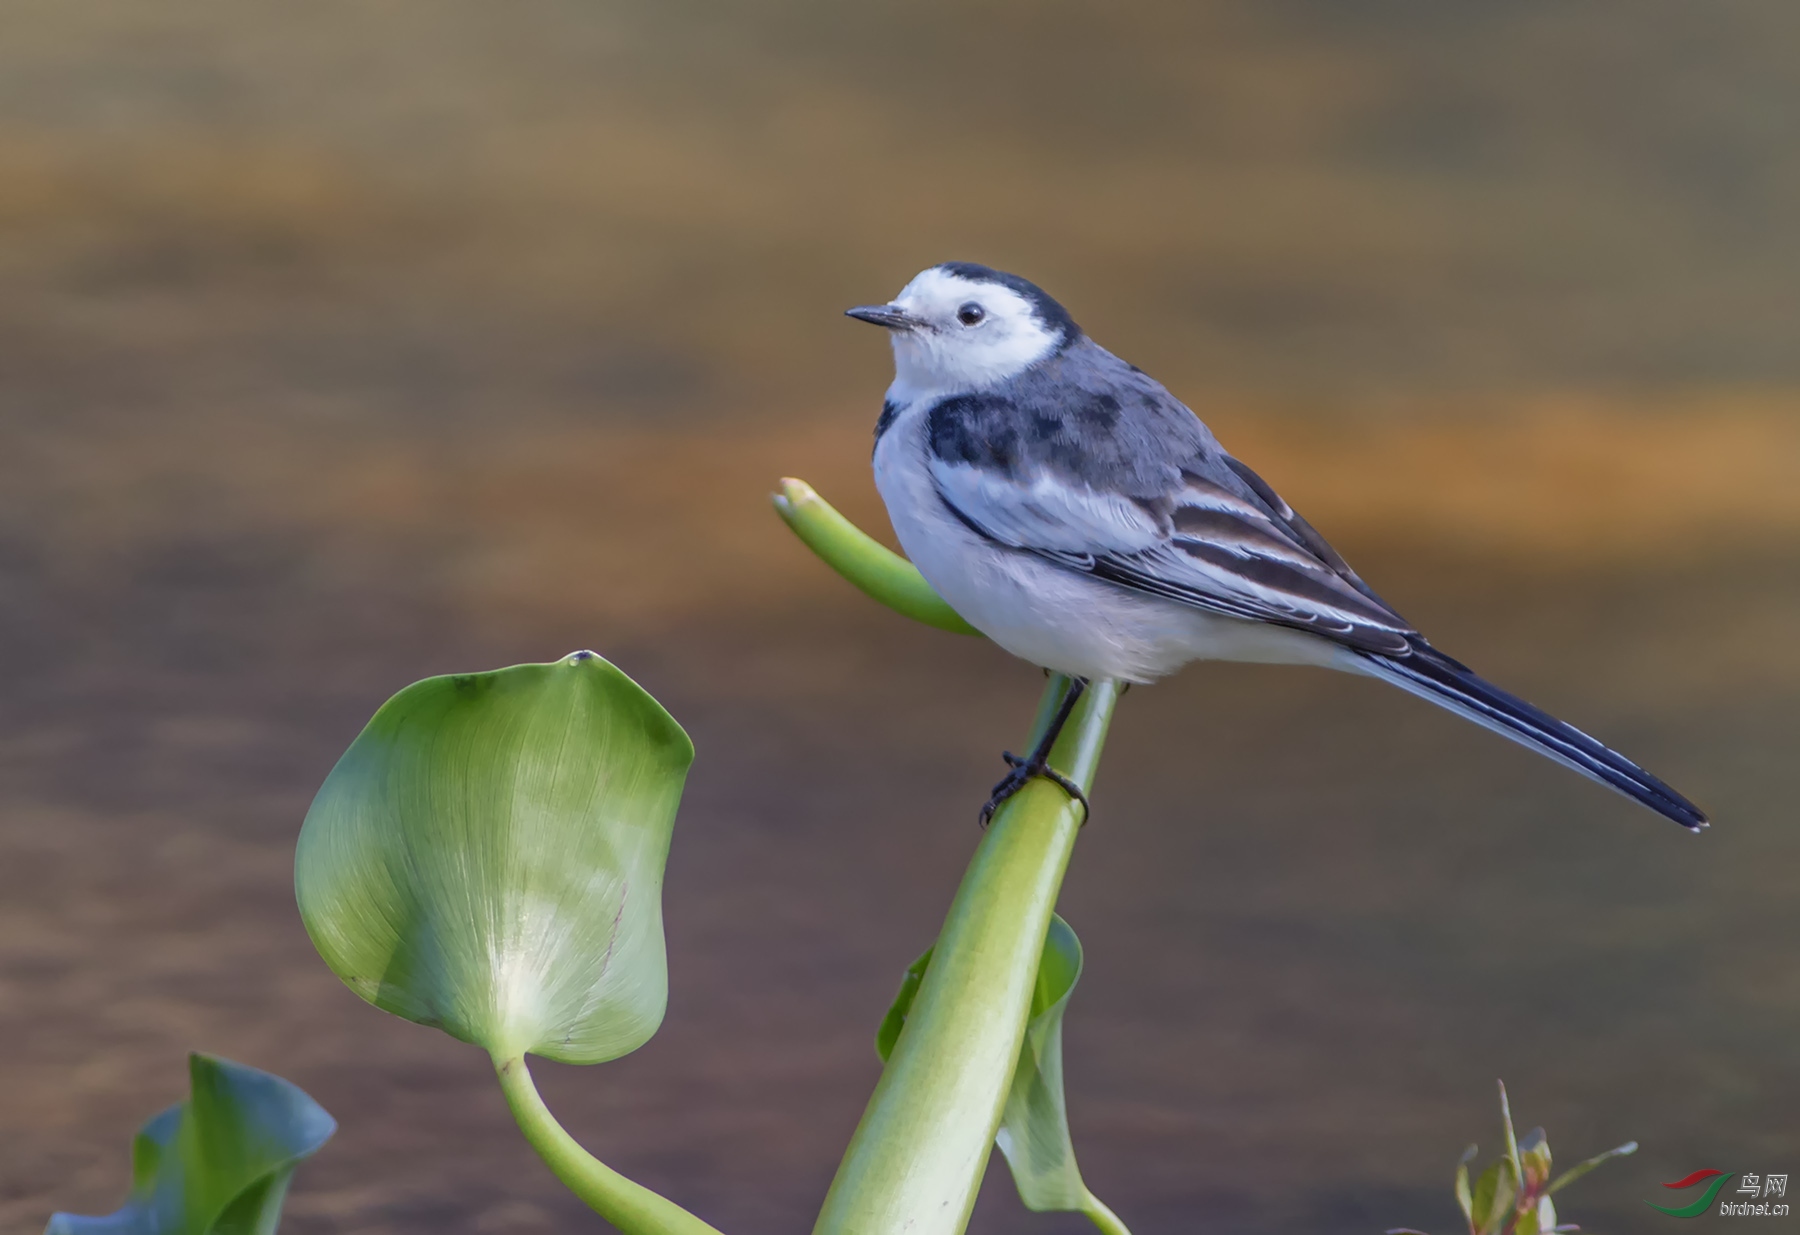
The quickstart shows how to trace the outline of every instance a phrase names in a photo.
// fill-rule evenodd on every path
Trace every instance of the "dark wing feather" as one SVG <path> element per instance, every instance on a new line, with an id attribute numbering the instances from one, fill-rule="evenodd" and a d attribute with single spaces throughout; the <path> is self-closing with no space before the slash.
<path id="1" fill-rule="evenodd" d="M 1225 454 L 1223 461 L 1252 491 L 1275 518 L 1280 520 L 1293 539 L 1304 546 L 1341 578 L 1391 614 L 1392 610 L 1361 578 L 1312 525 L 1289 506 L 1265 480 L 1238 459 Z"/>
<path id="2" fill-rule="evenodd" d="M 1580 730 L 1474 674 L 1466 667 L 1417 638 L 1407 656 L 1370 654 L 1363 657 L 1378 676 L 1507 737 L 1648 806 L 1686 828 L 1697 831 L 1708 827 L 1708 818 L 1699 807 L 1639 765 Z"/>

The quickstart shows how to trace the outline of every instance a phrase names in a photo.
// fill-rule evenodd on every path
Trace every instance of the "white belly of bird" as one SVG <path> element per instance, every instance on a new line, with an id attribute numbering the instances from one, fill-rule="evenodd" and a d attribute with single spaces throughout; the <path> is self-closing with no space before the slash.
<path id="1" fill-rule="evenodd" d="M 903 549 L 922 574 L 962 617 L 1010 653 L 1049 669 L 1085 678 L 1107 677 L 1136 682 L 1150 682 L 1195 659 L 1317 665 L 1354 670 L 1342 649 L 1313 635 L 1269 624 L 1213 615 L 1178 602 L 1130 591 L 1025 551 L 1000 546 L 971 530 L 945 506 L 927 469 L 923 413 L 932 400 L 922 399 L 900 412 L 877 445 L 874 460 L 875 479 Z"/>

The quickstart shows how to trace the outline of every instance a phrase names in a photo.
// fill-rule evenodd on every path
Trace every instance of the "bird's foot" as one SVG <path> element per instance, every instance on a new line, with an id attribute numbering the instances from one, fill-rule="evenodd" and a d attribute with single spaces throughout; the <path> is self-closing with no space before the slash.
<path id="1" fill-rule="evenodd" d="M 985 828 L 998 808 L 1034 778 L 1044 778 L 1056 784 L 1082 807 L 1081 826 L 1085 826 L 1091 809 L 1088 800 L 1080 785 L 1049 766 L 1045 757 L 1023 758 L 1005 751 L 1002 756 L 1012 769 L 993 789 L 989 799 L 980 811 L 978 824 Z"/>

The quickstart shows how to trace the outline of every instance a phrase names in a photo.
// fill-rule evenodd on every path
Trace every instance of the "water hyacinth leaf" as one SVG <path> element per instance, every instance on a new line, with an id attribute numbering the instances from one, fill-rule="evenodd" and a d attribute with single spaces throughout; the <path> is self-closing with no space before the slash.
<path id="1" fill-rule="evenodd" d="M 673 821 L 694 748 L 683 730 L 656 701 L 616 667 L 589 651 L 556 662 L 427 679 L 409 686 L 384 704 L 332 771 L 307 814 L 296 856 L 296 891 L 305 924 L 319 952 L 344 982 L 374 1005 L 509 1058 L 527 1051 L 562 1062 L 591 1063 L 615 1058 L 643 1044 L 660 1024 L 668 993 L 660 892 Z"/>
<path id="2" fill-rule="evenodd" d="M 1084 963 L 1081 946 L 1072 928 L 1059 915 L 1053 915 L 1040 958 L 1021 1055 L 1014 1072 L 996 1142 L 1006 1157 L 1023 1204 L 1030 1210 L 1084 1212 L 1102 1231 L 1130 1235 L 1123 1223 L 1087 1189 L 1077 1167 L 1068 1124 L 1062 1066 L 1062 1022 L 1068 1003 Z M 884 1062 L 894 1048 L 933 954 L 929 950 L 908 968 L 899 993 L 877 1033 L 877 1049 Z"/>
<path id="3" fill-rule="evenodd" d="M 191 1097 L 147 1121 L 133 1142 L 133 1189 L 124 1207 L 109 1216 L 88 1217 L 59 1213 L 51 1217 L 45 1235 L 273 1235 L 290 1178 L 298 1163 L 316 1151 L 336 1130 L 335 1121 L 302 1090 L 279 1077 L 222 1059 L 196 1054 L 190 1056 Z"/>

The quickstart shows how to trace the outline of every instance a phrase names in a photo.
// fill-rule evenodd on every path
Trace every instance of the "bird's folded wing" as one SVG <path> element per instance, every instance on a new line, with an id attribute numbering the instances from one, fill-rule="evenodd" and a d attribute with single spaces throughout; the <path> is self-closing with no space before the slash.
<path id="1" fill-rule="evenodd" d="M 1105 580 L 1221 615 L 1269 622 L 1315 633 L 1361 651 L 1407 655 L 1414 629 L 1364 586 L 1331 548 L 1255 475 L 1228 458 L 1229 475 L 1214 467 L 1187 469 L 1165 493 L 1149 499 L 1087 487 L 1045 466 L 1006 472 L 934 456 L 929 467 L 940 496 L 966 525 L 1003 546 L 1029 551 Z"/>

